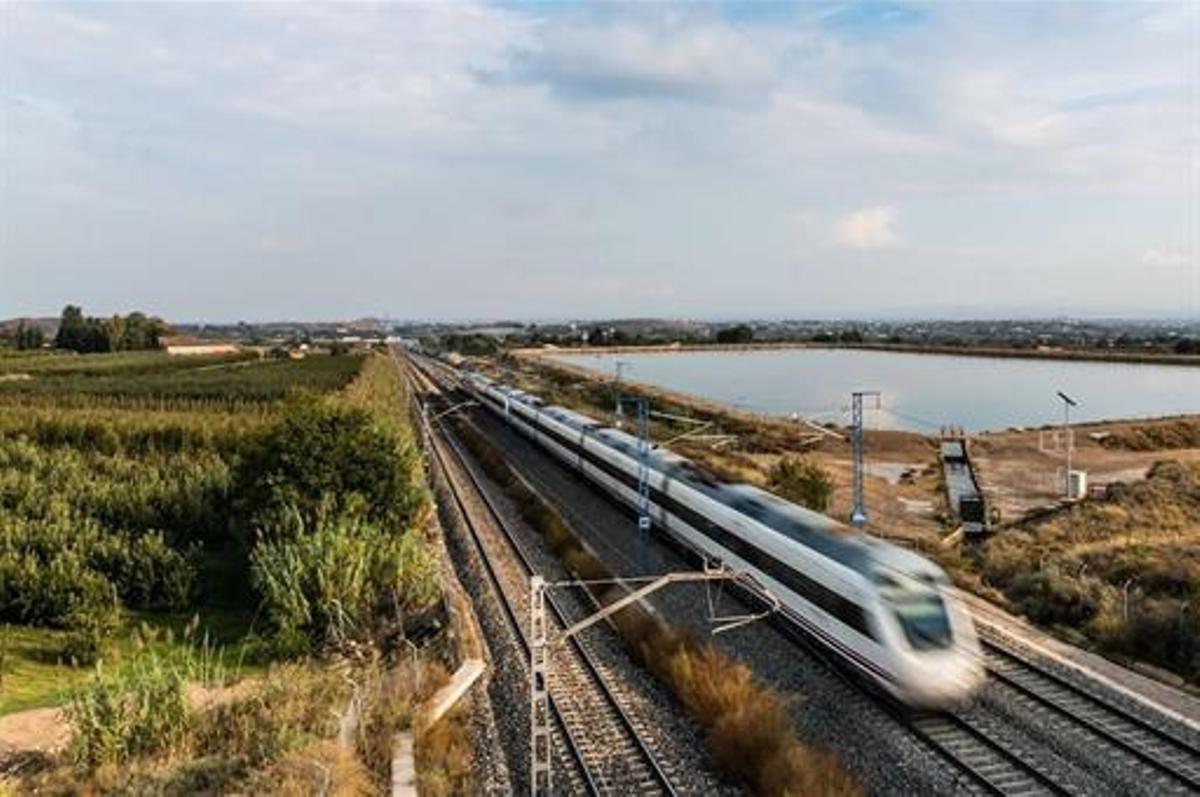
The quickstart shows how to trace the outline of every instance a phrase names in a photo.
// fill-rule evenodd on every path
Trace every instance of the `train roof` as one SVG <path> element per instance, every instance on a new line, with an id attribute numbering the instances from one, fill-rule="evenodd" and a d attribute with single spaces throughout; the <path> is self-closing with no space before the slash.
<path id="1" fill-rule="evenodd" d="M 689 460 L 665 448 L 656 448 L 652 445 L 647 455 L 647 463 L 650 468 L 677 478 L 684 477 L 690 481 L 692 477 L 691 471 L 699 472 L 698 468 Z M 632 458 L 639 456 L 637 437 L 614 427 L 603 427 L 591 431 L 592 436 Z M 707 483 L 717 487 L 717 482 L 707 477 Z"/>
<path id="2" fill-rule="evenodd" d="M 745 484 L 725 485 L 720 491 L 728 505 L 787 537 L 857 572 L 865 573 L 870 570 L 872 557 L 870 548 L 859 535 L 850 534 L 844 525 L 820 513 L 796 505 L 761 489 Z"/>
<path id="3" fill-rule="evenodd" d="M 893 572 L 928 583 L 949 581 L 947 575 L 938 565 L 915 552 L 876 538 L 866 538 L 870 549 L 874 572 L 883 575 Z"/>
<path id="4" fill-rule="evenodd" d="M 556 420 L 577 430 L 592 429 L 601 426 L 599 422 L 587 416 L 560 406 L 549 406 L 541 410 L 544 414 Z"/>
<path id="5" fill-rule="evenodd" d="M 857 533 L 841 523 L 823 514 L 797 505 L 752 485 L 721 482 L 687 458 L 663 448 L 652 448 L 648 455 L 648 465 L 670 477 L 679 480 L 763 524 L 783 535 L 859 573 L 872 576 L 876 571 L 896 570 L 910 576 L 927 580 L 945 579 L 944 572 L 936 565 L 917 554 L 884 541 Z M 631 457 L 638 457 L 638 438 L 620 429 L 603 425 L 594 418 L 558 405 L 547 406 L 537 395 L 503 385 L 496 385 L 497 389 L 514 399 L 540 407 L 542 413 L 576 430 L 587 430 L 596 438 Z"/>

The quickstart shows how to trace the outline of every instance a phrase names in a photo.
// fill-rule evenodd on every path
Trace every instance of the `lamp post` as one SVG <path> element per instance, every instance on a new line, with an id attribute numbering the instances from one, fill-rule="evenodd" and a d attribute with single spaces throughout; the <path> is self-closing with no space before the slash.
<path id="1" fill-rule="evenodd" d="M 1066 449 L 1065 494 L 1068 500 L 1072 497 L 1071 492 L 1071 475 L 1073 440 L 1070 436 L 1070 408 L 1077 405 L 1076 401 L 1061 391 L 1057 391 L 1057 396 L 1063 401 L 1064 415 L 1063 430 Z"/>
<path id="2" fill-rule="evenodd" d="M 622 407 L 620 387 L 623 372 L 633 365 L 629 361 L 617 360 L 614 364 L 615 377 L 613 390 L 615 406 L 615 413 L 618 417 L 618 426 L 619 424 L 619 418 L 622 414 Z"/>
<path id="3" fill-rule="evenodd" d="M 1122 586 L 1123 604 L 1123 620 L 1127 622 L 1129 615 L 1129 588 L 1133 583 L 1137 581 L 1137 576 L 1126 579 Z"/>

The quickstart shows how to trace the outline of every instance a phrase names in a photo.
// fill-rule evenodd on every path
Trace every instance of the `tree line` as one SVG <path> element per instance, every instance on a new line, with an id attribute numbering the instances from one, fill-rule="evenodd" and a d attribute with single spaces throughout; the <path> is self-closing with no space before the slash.
<path id="1" fill-rule="evenodd" d="M 170 333 L 170 328 L 161 318 L 148 316 L 136 311 L 124 316 L 116 314 L 109 318 L 85 316 L 81 307 L 68 304 L 62 312 L 59 327 L 54 340 L 54 347 L 84 353 L 158 349 L 160 337 Z"/>

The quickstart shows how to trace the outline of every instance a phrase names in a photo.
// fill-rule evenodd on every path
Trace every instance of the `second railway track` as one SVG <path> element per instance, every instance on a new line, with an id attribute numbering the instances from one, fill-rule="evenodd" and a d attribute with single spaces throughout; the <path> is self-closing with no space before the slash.
<path id="1" fill-rule="evenodd" d="M 1200 793 L 1200 746 L 1122 707 L 1097 689 L 1087 688 L 1000 644 L 984 639 L 983 643 L 987 668 L 992 679 L 1017 694 L 1031 712 L 1043 714 L 1050 720 L 1066 721 L 1084 730 L 1117 754 L 1126 756 L 1132 765 L 1141 767 L 1163 793 Z"/>
<path id="2" fill-rule="evenodd" d="M 575 762 L 575 773 L 557 772 L 553 792 L 584 791 L 593 794 L 675 795 L 676 789 L 670 768 L 659 760 L 644 724 L 624 705 L 620 681 L 580 638 L 572 637 L 556 648 L 553 665 L 552 706 L 560 733 L 559 754 Z M 456 440 L 434 415 L 429 427 L 431 452 L 463 517 L 523 650 L 529 654 L 524 619 L 528 616 L 529 578 L 535 568 L 501 513 L 483 487 Z M 412 381 L 425 388 L 426 402 L 440 391 L 433 380 L 410 363 L 407 370 Z M 547 594 L 547 603 L 554 620 L 550 638 L 567 625 L 567 613 L 552 594 Z"/>

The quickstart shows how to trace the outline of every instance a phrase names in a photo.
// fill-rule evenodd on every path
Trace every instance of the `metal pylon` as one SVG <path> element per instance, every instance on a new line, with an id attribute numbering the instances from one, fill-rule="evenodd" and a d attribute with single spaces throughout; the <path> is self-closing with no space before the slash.
<path id="1" fill-rule="evenodd" d="M 545 616 L 545 582 L 541 576 L 533 575 L 530 582 L 531 595 L 530 606 L 530 652 L 531 660 L 530 683 L 530 720 L 531 724 L 530 749 L 530 788 L 532 796 L 551 795 L 551 724 L 549 686 L 549 660 Z"/>
<path id="2" fill-rule="evenodd" d="M 852 524 L 857 527 L 865 525 L 867 519 L 864 495 L 864 445 L 863 412 L 862 400 L 864 396 L 875 396 L 877 403 L 880 395 L 879 391 L 857 391 L 852 393 L 852 436 L 853 458 L 853 485 L 854 501 L 851 519 Z"/>

